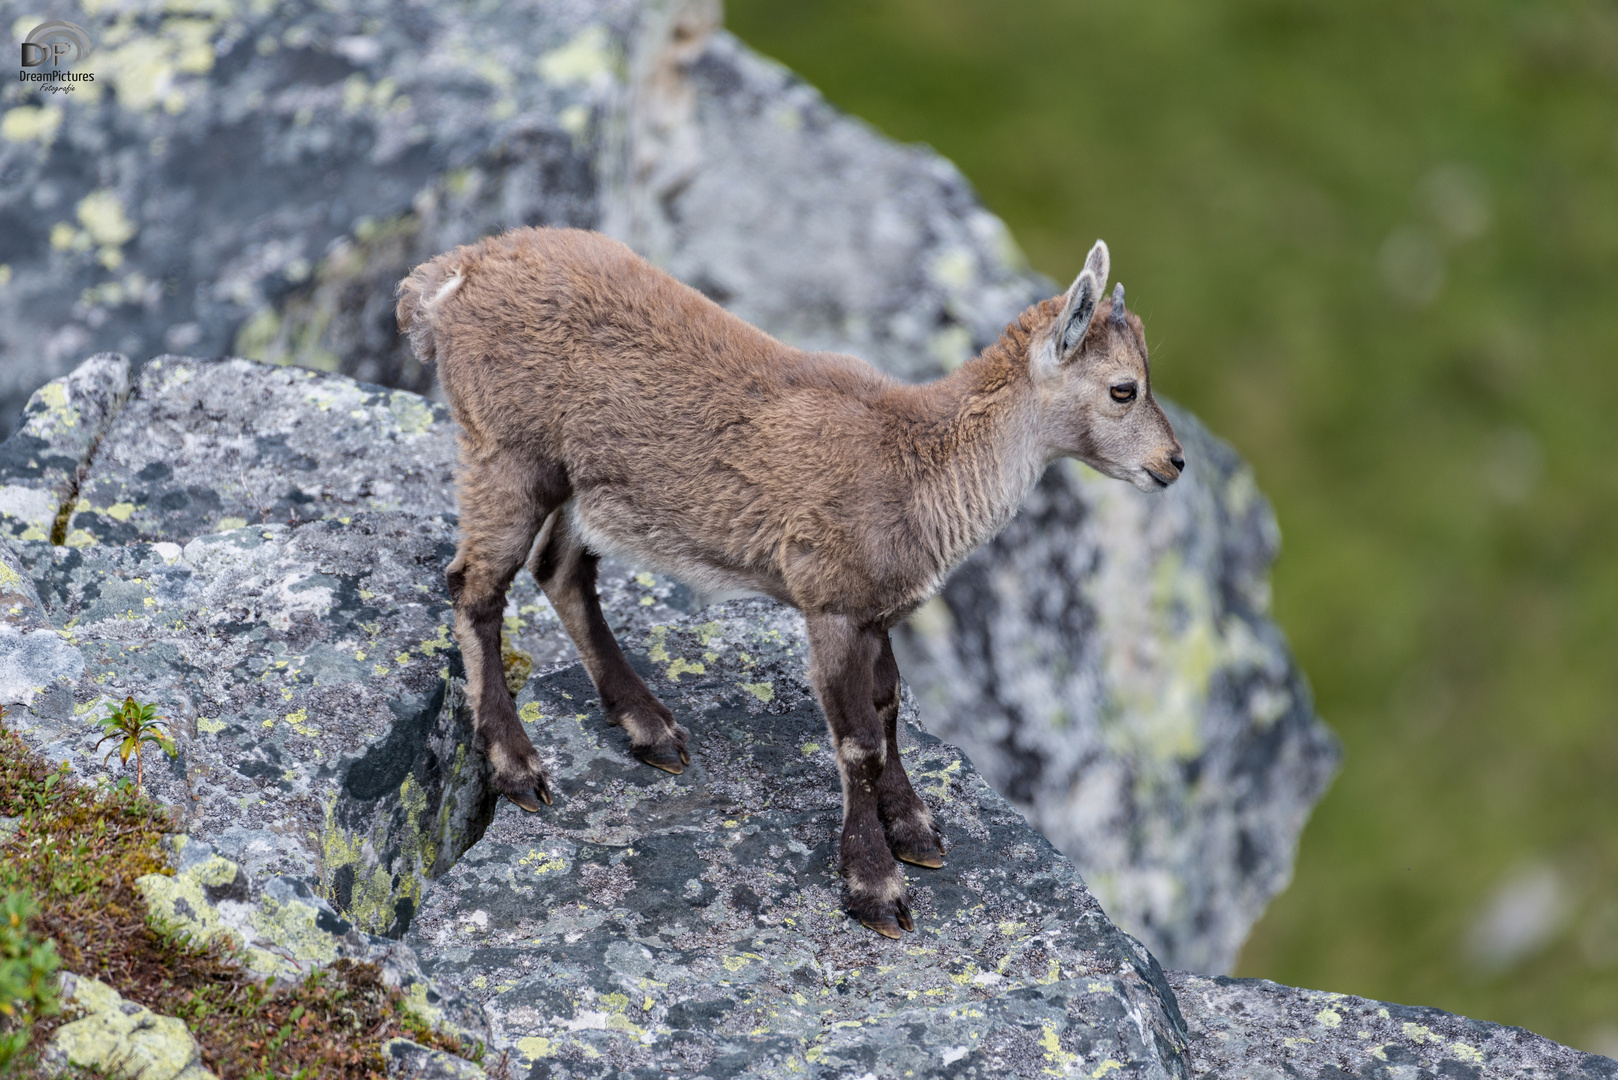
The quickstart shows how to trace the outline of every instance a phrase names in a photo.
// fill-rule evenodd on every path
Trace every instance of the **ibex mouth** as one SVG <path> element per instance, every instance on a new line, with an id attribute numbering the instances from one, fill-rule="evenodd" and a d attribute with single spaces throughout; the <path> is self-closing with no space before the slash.
<path id="1" fill-rule="evenodd" d="M 1159 488 L 1166 488 L 1172 484 L 1176 478 L 1174 477 L 1166 477 L 1150 467 L 1146 467 L 1145 471 Z"/>

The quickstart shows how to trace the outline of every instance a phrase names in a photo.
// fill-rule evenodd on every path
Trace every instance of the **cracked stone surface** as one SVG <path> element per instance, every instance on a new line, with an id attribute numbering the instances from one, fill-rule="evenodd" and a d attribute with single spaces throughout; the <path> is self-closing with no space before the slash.
<path id="1" fill-rule="evenodd" d="M 181 749 L 176 762 L 154 761 L 147 788 L 173 807 L 187 833 L 172 840 L 174 873 L 137 883 L 155 916 L 200 937 L 229 937 L 260 975 L 292 975 L 343 956 L 375 962 L 418 1014 L 475 1047 L 510 1053 L 524 1076 L 1001 1076 L 1614 1077 L 1613 1064 L 1498 1025 L 1308 991 L 1169 972 L 1106 914 L 1077 871 L 957 749 L 922 729 L 929 702 L 905 690 L 902 741 L 910 773 L 942 824 L 950 852 L 943 870 L 908 869 L 919 931 L 893 943 L 858 928 L 840 912 L 835 857 L 840 798 L 822 719 L 804 682 L 802 619 L 764 600 L 705 606 L 676 582 L 610 563 L 600 586 L 609 620 L 640 670 L 693 734 L 694 765 L 676 779 L 634 760 L 619 729 L 609 728 L 554 614 L 525 575 L 514 585 L 505 616 L 508 668 L 524 721 L 555 769 L 559 802 L 534 816 L 490 798 L 468 729 L 441 575 L 453 549 L 452 424 L 426 400 L 336 376 L 236 360 L 165 357 L 132 376 L 122 357 L 98 356 L 33 397 L 23 430 L 0 447 L 0 698 L 25 739 L 91 781 L 116 777 L 94 746 L 93 715 L 127 693 L 159 705 Z M 1227 610 L 1260 603 L 1264 554 L 1234 540 L 1218 560 L 1199 547 L 1208 528 L 1261 528 L 1266 518 L 1229 457 L 1221 488 L 1151 518 L 1079 491 L 1112 525 L 1095 533 L 1102 553 L 1124 544 L 1122 523 L 1137 522 L 1136 562 L 1098 569 L 1166 581 L 1168 622 L 1139 617 L 1137 646 L 1172 655 L 1206 611 L 1172 569 L 1178 560 L 1222 565 Z M 396 1075 L 478 1076 L 472 1062 L 395 1044 L 389 1056 Z M 1129 622 L 1102 612 L 1107 635 Z"/>
<path id="2" fill-rule="evenodd" d="M 1473 1020 L 1435 1009 L 1391 1004 L 1348 995 L 1297 989 L 1258 979 L 1211 978 L 1180 972 L 1168 973 L 1190 1032 L 1193 1075 L 1199 1080 L 1348 1080 L 1438 1080 L 1611 1080 L 1618 1075 L 1618 1061 L 1564 1047 L 1519 1028 Z"/>
<path id="3" fill-rule="evenodd" d="M 671 778 L 631 757 L 623 731 L 602 728 L 590 683 L 577 663 L 530 680 L 518 702 L 535 742 L 549 753 L 558 803 L 533 815 L 502 805 L 486 835 L 435 887 L 407 937 L 435 981 L 484 1000 L 495 1033 L 536 1076 L 593 1076 L 649 1068 L 680 1076 L 928 1075 L 948 1064 L 954 1076 L 1072 1074 L 1121 1067 L 1129 1076 L 1183 1075 L 1178 1024 L 1155 960 L 1108 921 L 1072 867 L 978 776 L 960 752 L 921 731 L 909 696 L 902 711 L 906 768 L 943 828 L 949 855 L 943 870 L 909 870 L 917 932 L 895 943 L 864 930 L 842 913 L 835 858 L 841 811 L 838 776 L 824 722 L 805 680 L 802 617 L 767 600 L 729 602 L 628 637 L 631 659 L 692 735 L 693 766 Z"/>
<path id="4" fill-rule="evenodd" d="M 93 453 L 59 526 L 61 545 L 39 538 L 35 517 L 5 514 L 18 601 L 0 631 L 0 680 L 25 707 L 12 721 L 51 757 L 71 761 L 88 777 L 111 775 L 95 753 L 93 719 L 128 694 L 156 704 L 182 747 L 179 758 L 151 769 L 147 787 L 179 810 L 182 829 L 211 842 L 255 877 L 280 874 L 317 883 L 367 933 L 400 933 L 419 900 L 422 883 L 476 838 L 492 806 L 478 756 L 467 757 L 468 714 L 460 705 L 441 569 L 454 553 L 446 451 L 443 416 L 418 397 L 307 372 L 238 362 L 168 359 L 146 365 L 116 415 L 85 414 L 58 429 L 81 441 L 34 450 L 29 462 Z M 67 467 L 24 468 L 0 476 L 0 504 L 22 505 Z M 39 397 L 95 405 L 107 397 L 84 378 Z M 120 364 L 100 359 L 90 368 L 116 389 L 127 377 Z M 87 444 L 80 437 L 93 420 L 102 430 Z M 345 468 L 373 456 L 366 474 Z M 275 498 L 273 514 L 254 509 Z"/>
<path id="5" fill-rule="evenodd" d="M 985 346 L 1020 309 L 1058 287 L 1029 270 L 1010 235 L 951 164 L 926 148 L 900 146 L 831 107 L 812 87 L 723 32 L 714 0 L 558 0 L 537 11 L 498 6 L 398 8 L 378 0 L 298 0 L 265 8 L 226 2 L 179 16 L 55 0 L 42 15 L 78 21 L 96 42 L 94 87 L 65 100 L 27 101 L 17 83 L 0 89 L 8 138 L 0 143 L 0 265 L 0 433 L 31 389 L 97 349 L 121 349 L 139 365 L 164 352 L 235 353 L 421 391 L 432 386 L 393 326 L 393 287 L 415 262 L 510 225 L 545 223 L 596 227 L 617 236 L 750 321 L 799 346 L 852 352 L 905 379 L 933 378 Z M 1113 917 L 1175 967 L 1228 971 L 1247 930 L 1288 878 L 1301 825 L 1337 765 L 1337 751 L 1269 614 L 1264 582 L 1276 531 L 1249 472 L 1187 415 L 1174 414 L 1191 451 L 1189 475 L 1156 502 L 1065 466 L 1051 470 L 1012 530 L 970 562 L 906 639 L 906 671 L 942 735 L 965 746 L 993 784 L 1078 864 Z M 62 523 L 47 490 L 74 490 L 72 543 L 209 532 L 223 522 L 292 523 L 361 511 L 449 505 L 434 477 L 451 456 L 448 438 L 415 438 L 410 429 L 438 415 L 415 399 L 374 389 L 345 407 L 369 419 L 333 429 L 273 423 L 323 382 L 254 380 L 264 422 L 228 408 L 235 368 L 218 368 L 160 397 L 137 395 L 123 431 L 82 491 L 51 462 L 53 481 L 0 495 L 20 534 L 43 541 Z M 200 475 L 185 475 L 186 439 L 220 441 Z M 344 439 L 352 460 L 308 444 L 309 431 Z M 50 426 L 62 403 L 39 400 L 25 424 Z M 86 401 L 80 438 L 96 431 L 95 407 Z"/>

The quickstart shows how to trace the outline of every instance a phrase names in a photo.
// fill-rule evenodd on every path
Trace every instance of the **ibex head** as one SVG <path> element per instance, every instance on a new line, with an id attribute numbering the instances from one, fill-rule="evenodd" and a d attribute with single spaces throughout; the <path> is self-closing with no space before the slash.
<path id="1" fill-rule="evenodd" d="M 1083 270 L 1062 298 L 1057 316 L 1035 333 L 1030 342 L 1030 365 L 1041 395 L 1041 429 L 1050 457 L 1074 456 L 1109 476 L 1131 482 L 1143 492 L 1165 488 L 1180 476 L 1185 466 L 1182 449 L 1165 414 L 1153 398 L 1150 387 L 1148 354 L 1140 318 L 1125 308 L 1123 286 L 1119 283 L 1110 299 L 1102 300 L 1109 273 L 1109 254 L 1106 244 L 1098 239 L 1088 256 Z"/>

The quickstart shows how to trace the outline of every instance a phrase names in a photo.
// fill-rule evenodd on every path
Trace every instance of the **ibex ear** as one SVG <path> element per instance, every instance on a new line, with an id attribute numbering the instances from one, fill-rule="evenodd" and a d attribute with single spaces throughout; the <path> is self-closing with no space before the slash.
<path id="1" fill-rule="evenodd" d="M 1058 323 L 1057 351 L 1060 361 L 1065 363 L 1076 354 L 1084 338 L 1106 283 L 1109 272 L 1109 253 L 1104 241 L 1098 240 L 1087 257 L 1085 266 L 1068 291 Z"/>

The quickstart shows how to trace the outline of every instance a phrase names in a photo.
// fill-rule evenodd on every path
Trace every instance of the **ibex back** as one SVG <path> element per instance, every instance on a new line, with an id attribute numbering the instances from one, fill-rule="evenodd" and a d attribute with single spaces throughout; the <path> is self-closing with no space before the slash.
<path id="1" fill-rule="evenodd" d="M 674 774 L 689 762 L 686 732 L 629 665 L 603 617 L 594 586 L 598 554 L 618 553 L 709 590 L 755 590 L 801 609 L 807 621 L 810 677 L 828 721 L 845 790 L 841 866 L 848 912 L 890 938 L 913 927 L 900 860 L 929 868 L 943 865 L 942 837 L 902 768 L 896 736 L 900 681 L 888 631 L 934 593 L 952 568 L 1006 524 L 1049 461 L 1070 455 L 1147 491 L 1173 483 L 1185 465 L 1169 423 L 1152 397 L 1141 321 L 1124 307 L 1122 287 L 1103 300 L 1109 253 L 1099 240 L 1069 291 L 1029 308 L 981 355 L 932 385 L 903 385 L 850 356 L 799 351 L 769 337 L 606 237 L 584 231 L 526 228 L 453 250 L 417 267 L 399 286 L 398 320 L 422 362 L 434 361 L 462 431 L 458 477 L 461 537 L 448 577 L 474 714 L 499 790 L 530 812 L 553 797 L 539 756 L 520 725 L 501 670 L 500 637 L 506 589 L 525 560 L 580 652 L 609 723 L 624 725 L 639 758 Z"/>

